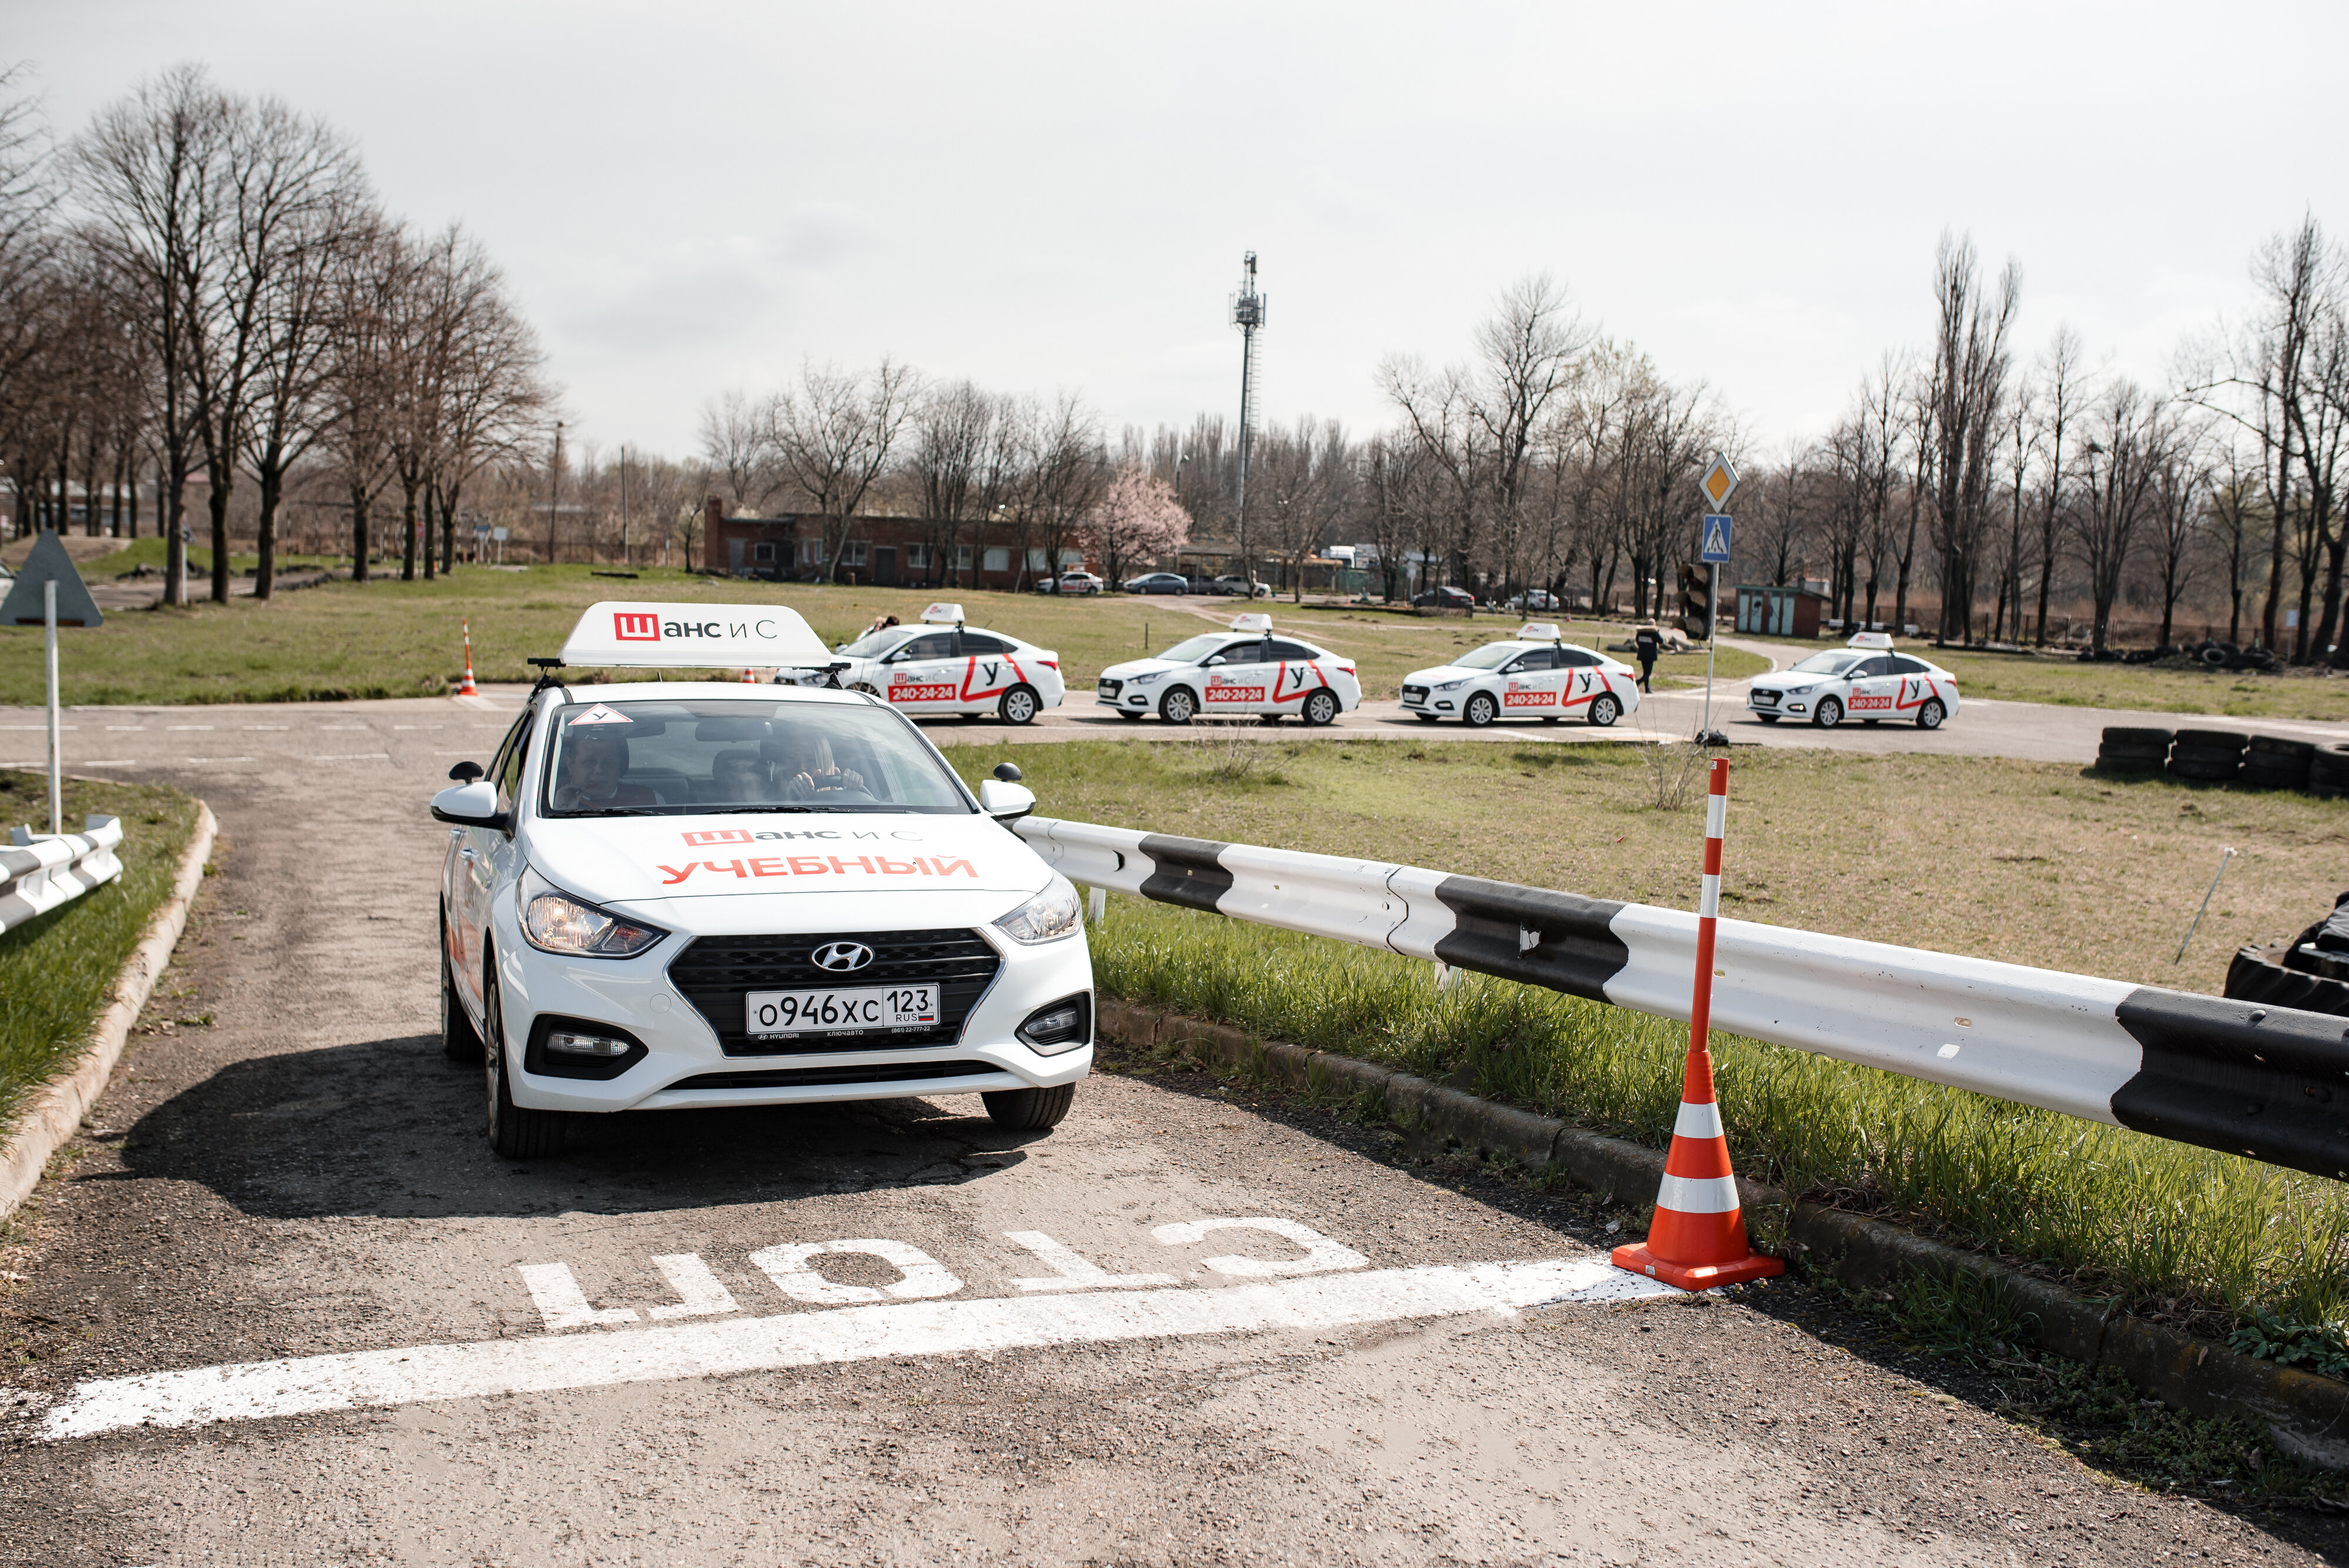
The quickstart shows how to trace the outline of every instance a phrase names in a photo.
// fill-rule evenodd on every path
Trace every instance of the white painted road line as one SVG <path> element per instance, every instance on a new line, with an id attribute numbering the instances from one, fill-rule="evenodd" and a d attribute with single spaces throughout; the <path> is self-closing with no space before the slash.
<path id="1" fill-rule="evenodd" d="M 1533 1260 L 1319 1275 L 1263 1284 L 945 1301 L 916 1300 L 671 1326 L 422 1346 L 181 1370 L 81 1383 L 46 1416 L 40 1436 L 54 1442 L 128 1428 L 183 1427 L 427 1401 L 604 1386 L 892 1357 L 1265 1331 L 1306 1330 L 1526 1308 L 1557 1303 L 1620 1301 L 1680 1293 L 1598 1258 Z"/>

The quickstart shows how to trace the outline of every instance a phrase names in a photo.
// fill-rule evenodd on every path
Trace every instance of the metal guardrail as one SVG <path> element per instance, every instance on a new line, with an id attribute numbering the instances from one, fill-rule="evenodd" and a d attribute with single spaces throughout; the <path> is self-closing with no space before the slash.
<path id="1" fill-rule="evenodd" d="M 2349 1179 L 2349 1024 L 2344 1018 L 1726 919 L 1718 923 L 1712 1020 L 1715 1029 L 2337 1179 Z M 1698 930 L 1695 913 L 1583 897 L 1389 863 L 1184 838 L 1031 815 L 1014 825 L 1020 836 L 1071 881 L 1379 949 L 1686 1021 Z"/>
<path id="2" fill-rule="evenodd" d="M 122 867 L 114 851 L 123 841 L 123 831 L 117 816 L 89 815 L 83 834 L 33 835 L 22 827 L 13 830 L 13 843 L 0 847 L 0 932 L 12 929 L 121 875 Z"/>

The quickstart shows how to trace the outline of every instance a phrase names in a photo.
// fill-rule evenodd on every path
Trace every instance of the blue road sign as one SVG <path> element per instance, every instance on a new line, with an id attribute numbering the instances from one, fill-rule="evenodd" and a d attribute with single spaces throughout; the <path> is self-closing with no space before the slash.
<path id="1" fill-rule="evenodd" d="M 1726 563 L 1731 559 L 1733 521 L 1728 514 L 1708 514 L 1703 516 L 1700 560 L 1708 563 Z"/>

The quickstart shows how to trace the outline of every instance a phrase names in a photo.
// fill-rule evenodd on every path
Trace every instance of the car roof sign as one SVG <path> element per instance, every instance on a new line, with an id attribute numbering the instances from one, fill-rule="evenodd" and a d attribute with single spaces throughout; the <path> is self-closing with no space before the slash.
<path id="1" fill-rule="evenodd" d="M 1229 629 L 1237 632 L 1247 632 L 1268 633 L 1272 630 L 1271 617 L 1265 612 L 1238 614 L 1230 623 Z"/>
<path id="2" fill-rule="evenodd" d="M 1532 640 L 1562 641 L 1562 631 L 1557 623 L 1528 621 L 1522 626 L 1517 635 L 1520 639 Z"/>
<path id="3" fill-rule="evenodd" d="M 797 612 L 778 605 L 604 601 L 592 606 L 583 614 L 562 648 L 561 659 L 564 667 L 649 668 L 777 667 L 826 668 L 836 659 Z"/>
<path id="4" fill-rule="evenodd" d="M 943 602 L 933 602 L 923 610 L 918 619 L 924 624 L 962 626 L 965 620 L 964 608 L 959 603 Z"/>
<path id="5" fill-rule="evenodd" d="M 1853 634 L 1847 646 L 1857 649 L 1892 649 L 1895 645 L 1890 633 L 1877 631 L 1863 631 Z"/>

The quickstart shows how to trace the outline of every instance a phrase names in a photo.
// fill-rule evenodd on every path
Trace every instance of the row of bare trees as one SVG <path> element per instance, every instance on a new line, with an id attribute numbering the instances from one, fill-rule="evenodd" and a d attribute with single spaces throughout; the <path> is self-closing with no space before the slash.
<path id="1" fill-rule="evenodd" d="M 166 544 L 166 599 L 184 604 L 189 492 L 200 481 L 212 548 L 211 597 L 230 597 L 230 504 L 243 480 L 258 493 L 256 595 L 268 597 L 275 571 L 281 506 L 297 472 L 334 488 L 348 513 L 354 575 L 364 581 L 378 546 L 375 514 L 396 504 L 401 576 L 433 575 L 454 558 L 458 518 L 469 486 L 542 425 L 552 400 L 538 345 L 482 247 L 457 226 L 423 234 L 384 213 L 347 138 L 276 100 L 230 94 L 189 66 L 165 73 L 104 109 L 62 149 L 51 145 L 22 72 L 0 73 L 0 445 L 18 528 L 66 525 L 78 488 L 85 529 L 137 536 L 143 493 Z"/>

